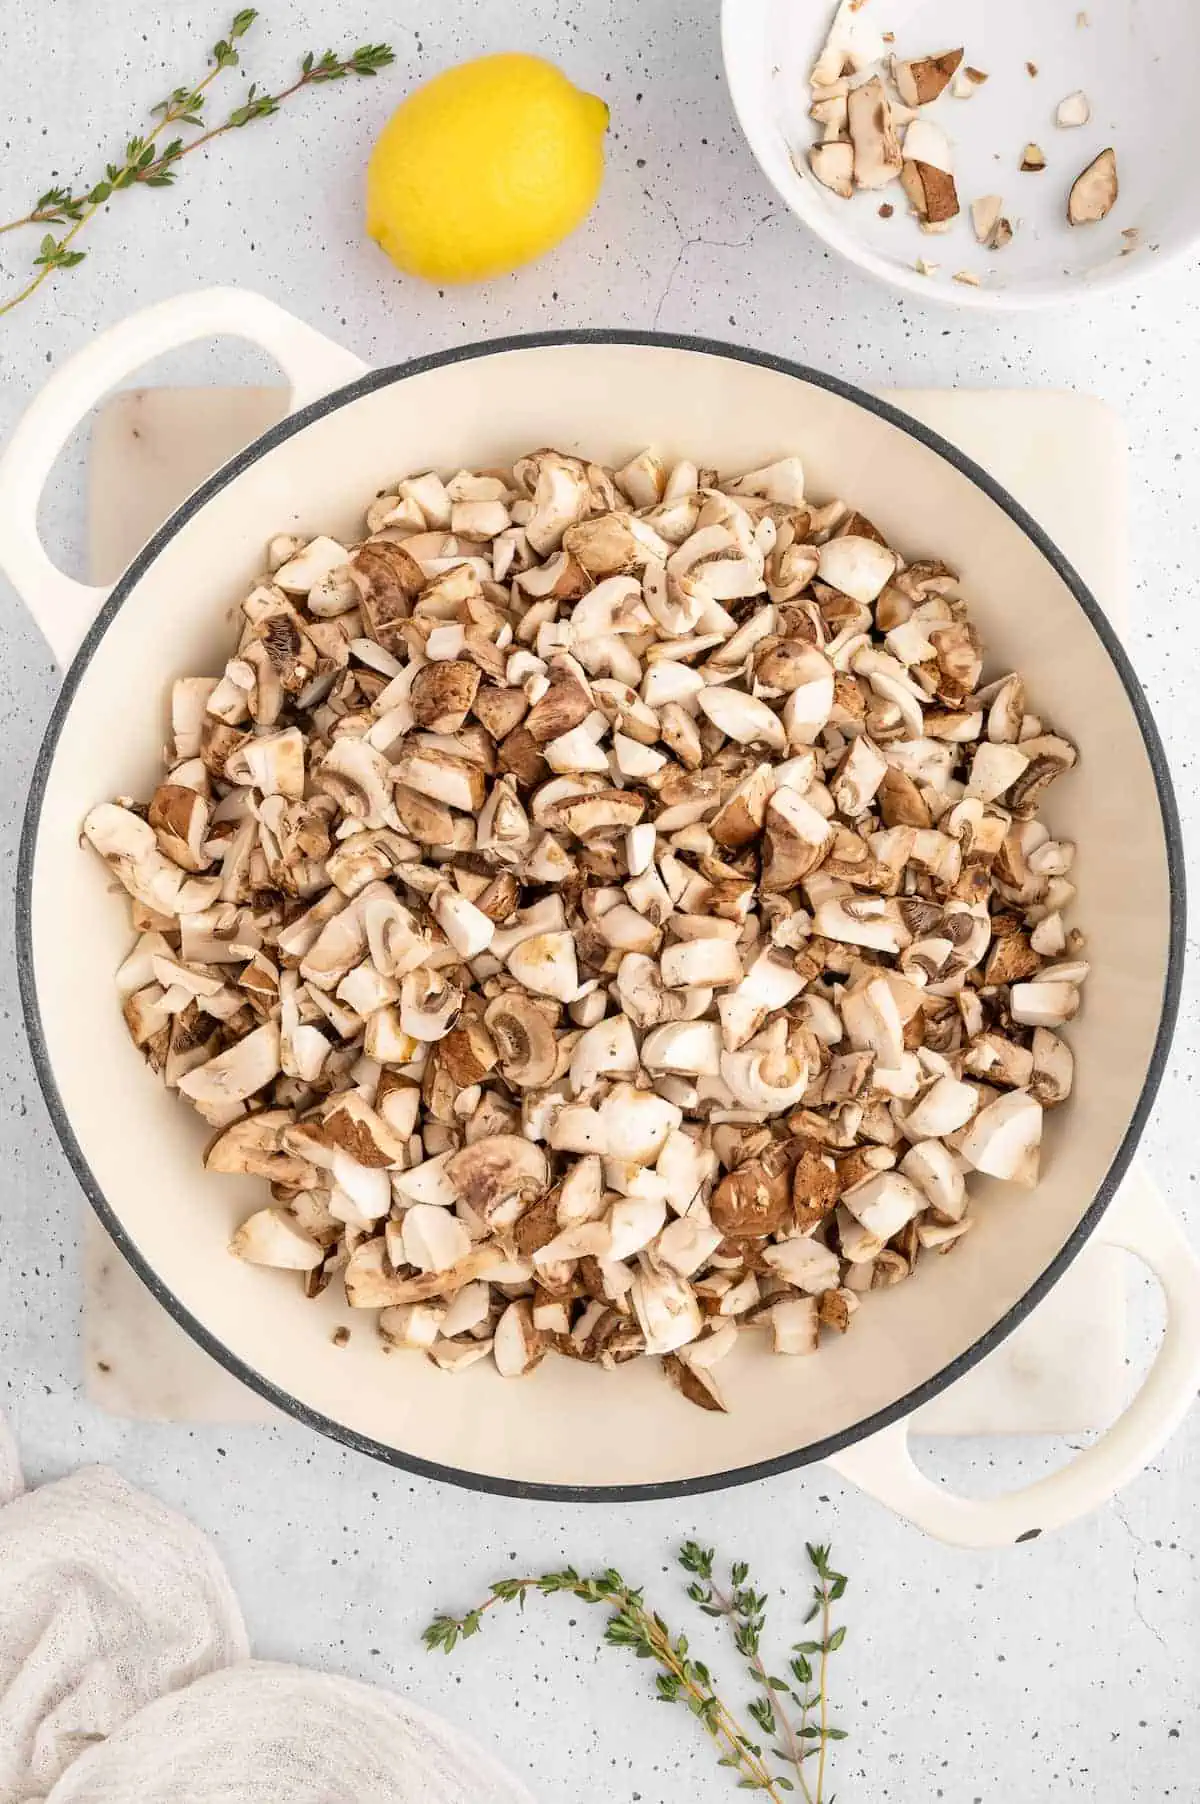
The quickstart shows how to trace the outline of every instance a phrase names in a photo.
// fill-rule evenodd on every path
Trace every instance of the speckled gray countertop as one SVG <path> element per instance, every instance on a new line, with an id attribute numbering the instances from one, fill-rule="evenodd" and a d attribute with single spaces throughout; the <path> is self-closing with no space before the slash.
<path id="1" fill-rule="evenodd" d="M 764 1585 L 797 1603 L 803 1538 L 832 1537 L 854 1582 L 836 1692 L 847 1728 L 837 1789 L 845 1804 L 994 1804 L 1012 1799 L 1194 1800 L 1200 1687 L 1200 1411 L 1116 1504 L 1069 1531 L 1000 1555 L 968 1555 L 931 1544 L 821 1470 L 695 1501 L 596 1510 L 511 1502 L 415 1482 L 290 1427 L 223 1430 L 121 1424 L 82 1399 L 77 1354 L 80 1197 L 48 1125 L 25 1045 L 9 955 L 1 1001 L 3 1190 L 0 1202 L 0 1394 L 35 1480 L 100 1459 L 187 1511 L 213 1535 L 241 1593 L 256 1651 L 394 1684 L 468 1725 L 546 1799 L 657 1803 L 731 1795 L 686 1718 L 647 1701 L 644 1670 L 598 1649 L 595 1629 L 562 1604 L 499 1623 L 450 1665 L 421 1654 L 415 1636 L 434 1606 L 465 1603 L 488 1579 L 538 1563 L 616 1561 L 676 1609 L 670 1550 L 686 1534 L 753 1557 Z M 359 190 L 365 144 L 403 91 L 406 72 L 312 96 L 188 168 L 175 194 L 132 194 L 91 235 L 88 261 L 0 326 L 0 436 L 50 370 L 129 308 L 215 281 L 263 289 L 371 361 L 392 361 L 462 341 L 539 327 L 617 324 L 710 334 L 795 356 L 870 386 L 1049 385 L 1098 393 L 1122 414 L 1133 450 L 1134 657 L 1163 729 L 1189 834 L 1200 826 L 1196 786 L 1196 570 L 1200 563 L 1200 265 L 1165 267 L 1147 291 L 1050 314 L 993 318 L 901 303 L 836 262 L 772 197 L 736 132 L 721 79 L 715 9 L 669 0 L 615 0 L 599 11 L 547 0 L 423 8 L 348 0 L 335 11 L 308 3 L 268 6 L 247 55 L 250 75 L 280 72 L 307 46 L 388 36 L 415 79 L 467 54 L 516 46 L 551 54 L 613 107 L 603 203 L 577 237 L 537 267 L 482 289 L 444 295 L 398 280 L 361 236 Z M 47 0 L 38 7 L 0 9 L 0 216 L 9 217 L 56 177 L 73 178 L 129 130 L 140 107 L 192 73 L 227 16 L 208 0 L 136 10 L 112 0 Z M 24 795 L 57 677 L 16 599 L 0 584 L 2 932 L 9 947 L 16 846 Z M 1193 981 L 1145 1151 L 1155 1177 L 1195 1228 L 1197 999 Z M 933 1459 L 950 1482 L 981 1490 L 1035 1475 L 1063 1456 L 1052 1442 L 939 1443 Z M 81 460 L 68 455 L 44 512 L 47 533 L 70 569 L 82 563 Z M 262 377 L 262 365 L 225 347 L 165 361 L 139 379 L 202 381 Z M 1153 1347 L 1156 1311 L 1147 1298 L 1131 1355 L 1131 1378 Z M 14 235 L 0 243 L 5 291 L 27 247 Z"/>

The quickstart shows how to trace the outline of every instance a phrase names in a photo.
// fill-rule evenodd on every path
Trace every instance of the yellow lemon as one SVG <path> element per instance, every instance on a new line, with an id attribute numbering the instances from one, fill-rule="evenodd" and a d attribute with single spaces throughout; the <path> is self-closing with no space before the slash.
<path id="1" fill-rule="evenodd" d="M 437 283 L 466 283 L 505 273 L 542 255 L 579 225 L 593 206 L 603 178 L 603 140 L 609 110 L 601 100 L 574 87 L 553 64 L 534 56 L 510 52 L 482 58 L 441 73 L 409 95 L 385 127 L 370 160 L 367 184 L 367 231 L 402 270 Z"/>

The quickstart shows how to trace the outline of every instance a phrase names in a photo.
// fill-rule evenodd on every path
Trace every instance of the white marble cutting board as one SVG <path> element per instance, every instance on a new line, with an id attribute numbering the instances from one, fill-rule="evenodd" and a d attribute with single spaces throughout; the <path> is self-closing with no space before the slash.
<path id="1" fill-rule="evenodd" d="M 887 397 L 970 454 L 1029 510 L 1074 564 L 1117 625 L 1124 625 L 1128 583 L 1126 450 L 1117 418 L 1089 397 L 1063 391 L 890 391 Z M 919 1413 L 925 1434 L 1074 1433 L 1105 1426 L 1123 1406 L 1127 1384 L 1125 1286 L 1121 1254 L 1088 1246 L 1051 1294 L 1001 1347 Z M 152 532 L 204 477 L 283 414 L 284 398 L 280 389 L 152 388 L 118 392 L 97 414 L 91 438 L 89 496 L 91 575 L 95 581 L 112 581 Z M 280 1415 L 199 1349 L 146 1291 L 89 1210 L 84 1217 L 83 1359 L 86 1394 L 93 1403 L 115 1416 L 175 1422 L 279 1422 Z"/>

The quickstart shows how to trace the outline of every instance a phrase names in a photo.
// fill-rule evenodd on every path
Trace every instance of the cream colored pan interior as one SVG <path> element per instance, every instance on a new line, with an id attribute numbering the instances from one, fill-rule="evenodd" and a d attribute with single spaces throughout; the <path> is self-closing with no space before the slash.
<path id="1" fill-rule="evenodd" d="M 48 1062 L 84 1186 L 105 1200 L 122 1234 L 203 1334 L 287 1401 L 400 1458 L 507 1485 L 635 1487 L 687 1483 L 787 1458 L 852 1430 L 952 1367 L 1037 1284 L 1094 1202 L 1140 1103 L 1162 1017 L 1170 931 L 1167 843 L 1151 761 L 1121 676 L 1066 580 L 1013 519 L 963 471 L 869 407 L 781 370 L 712 351 L 606 341 L 520 347 L 443 363 L 334 404 L 247 462 L 179 525 L 141 572 L 73 677 L 42 801 L 31 885 L 33 978 Z M 293 1277 L 240 1265 L 225 1250 L 232 1229 L 262 1198 L 254 1181 L 205 1176 L 199 1161 L 208 1130 L 153 1079 L 125 1035 L 111 976 L 129 944 L 127 905 L 77 834 L 89 806 L 120 793 L 146 795 L 157 777 L 171 678 L 222 667 L 239 599 L 260 567 L 265 539 L 278 530 L 355 532 L 367 497 L 408 470 L 488 466 L 545 443 L 619 462 L 647 443 L 734 472 L 790 450 L 803 454 L 814 496 L 845 495 L 909 557 L 938 555 L 960 570 L 995 672 L 1020 667 L 1034 708 L 1079 744 L 1080 767 L 1053 789 L 1044 815 L 1055 832 L 1078 842 L 1079 913 L 1093 965 L 1083 1012 L 1071 1030 L 1079 1071 L 1073 1101 L 1050 1119 L 1042 1182 L 1033 1194 L 981 1186 L 977 1229 L 952 1258 L 924 1260 L 914 1281 L 868 1299 L 851 1334 L 803 1361 L 742 1349 L 721 1369 L 730 1415 L 702 1414 L 681 1400 L 648 1362 L 608 1375 L 553 1357 L 524 1382 L 503 1381 L 486 1365 L 449 1377 L 417 1357 L 380 1355 L 370 1317 L 356 1319 L 334 1295 L 306 1303 Z M 334 1350 L 329 1336 L 342 1319 L 355 1329 L 348 1349 Z"/>

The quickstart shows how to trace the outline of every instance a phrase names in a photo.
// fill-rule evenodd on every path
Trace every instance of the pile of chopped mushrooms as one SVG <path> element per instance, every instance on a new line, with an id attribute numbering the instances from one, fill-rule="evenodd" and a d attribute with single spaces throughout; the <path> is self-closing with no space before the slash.
<path id="1" fill-rule="evenodd" d="M 715 1369 L 744 1329 L 766 1329 L 777 1353 L 803 1355 L 850 1326 L 863 1293 L 906 1279 L 923 1251 L 945 1254 L 970 1230 L 969 1174 L 1035 1184 L 1044 1113 L 1070 1094 L 1073 1056 L 1058 1031 L 1079 1007 L 1082 936 L 1065 926 L 1073 851 L 1035 818 L 1043 791 L 1076 762 L 1076 749 L 1029 710 L 1020 673 L 984 677 L 982 648 L 953 573 L 939 561 L 907 562 L 844 501 L 811 502 L 794 455 L 735 479 L 646 451 L 616 471 L 544 448 L 505 471 L 411 476 L 370 502 L 361 541 L 273 539 L 225 672 L 174 683 L 167 773 L 146 806 L 124 797 L 91 810 L 84 834 L 128 893 L 138 941 L 117 974 L 128 1030 L 152 1068 L 214 1127 L 207 1169 L 263 1178 L 271 1196 L 234 1234 L 239 1258 L 300 1273 L 309 1297 L 338 1277 L 353 1308 L 375 1312 L 385 1345 L 420 1350 L 447 1372 L 490 1357 L 506 1378 L 528 1373 L 549 1349 L 609 1368 L 649 1353 L 693 1403 L 723 1409 Z"/>

